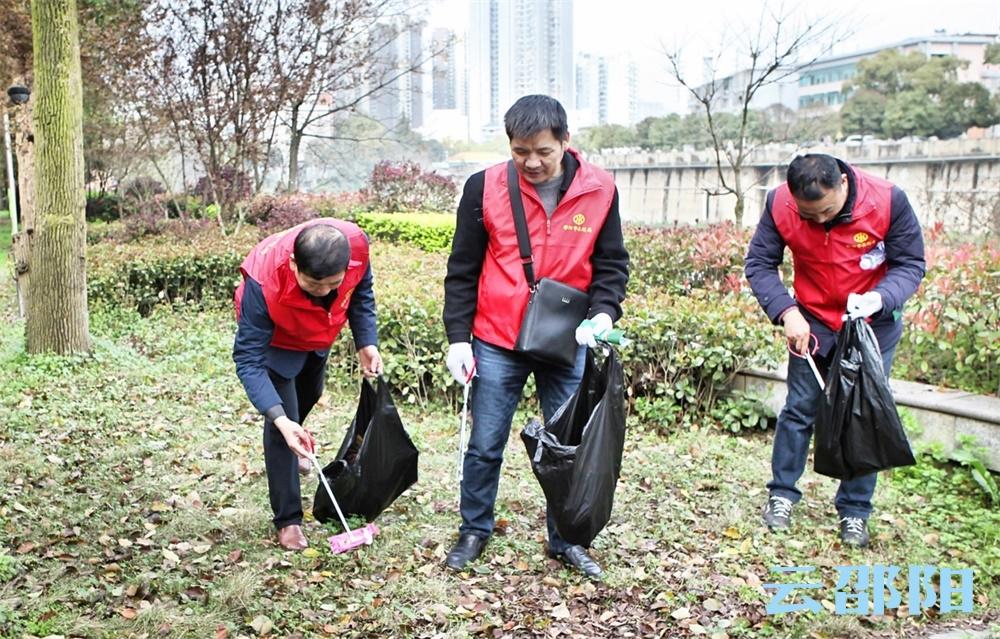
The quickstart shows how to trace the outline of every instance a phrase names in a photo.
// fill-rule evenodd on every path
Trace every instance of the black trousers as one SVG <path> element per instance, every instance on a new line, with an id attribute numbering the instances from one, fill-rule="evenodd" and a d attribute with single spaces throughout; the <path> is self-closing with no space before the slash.
<path id="1" fill-rule="evenodd" d="M 288 446 L 283 436 L 271 420 L 264 419 L 263 443 L 270 502 L 274 516 L 272 521 L 277 528 L 301 524 L 303 515 L 297 457 Z M 290 379 L 284 378 L 269 370 L 269 376 L 283 403 L 283 408 L 288 419 L 302 424 L 322 394 L 325 380 L 327 356 L 320 357 L 310 352 L 302 369 L 296 377 Z"/>

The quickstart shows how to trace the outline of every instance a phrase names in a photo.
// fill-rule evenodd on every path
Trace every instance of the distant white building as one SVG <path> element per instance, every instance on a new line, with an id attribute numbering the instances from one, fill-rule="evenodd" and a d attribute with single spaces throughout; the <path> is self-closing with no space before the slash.
<path id="1" fill-rule="evenodd" d="M 760 110 L 779 104 L 794 110 L 821 107 L 839 110 L 848 97 L 843 85 L 855 75 L 858 62 L 886 50 L 896 49 L 904 53 L 918 52 L 929 58 L 951 55 L 969 62 L 968 68 L 959 70 L 958 79 L 963 82 L 981 82 L 993 93 L 1000 91 L 1000 65 L 984 64 L 984 55 L 988 44 L 999 42 L 997 34 L 971 34 L 951 35 L 937 33 L 932 36 L 910 38 L 894 44 L 886 45 L 846 54 L 827 57 L 801 67 L 778 82 L 760 87 L 750 105 L 751 109 Z M 716 79 L 715 109 L 720 112 L 737 113 L 742 107 L 742 94 L 748 84 L 750 73 L 748 69 Z M 703 107 L 693 96 L 688 96 L 688 111 L 697 112 Z M 696 89 L 701 93 L 708 88 L 707 82 Z"/>
<path id="2" fill-rule="evenodd" d="M 1000 91 L 1000 65 L 988 65 L 983 62 L 986 47 L 999 41 L 997 34 L 964 34 L 950 35 L 940 32 L 928 37 L 910 38 L 894 44 L 877 47 L 844 55 L 833 56 L 820 60 L 799 70 L 797 107 L 802 108 L 820 105 L 839 110 L 848 96 L 843 87 L 856 73 L 858 61 L 872 57 L 885 50 L 896 49 L 903 53 L 918 52 L 929 58 L 948 56 L 954 56 L 969 62 L 968 67 L 958 71 L 958 80 L 962 82 L 981 82 L 993 93 Z"/>

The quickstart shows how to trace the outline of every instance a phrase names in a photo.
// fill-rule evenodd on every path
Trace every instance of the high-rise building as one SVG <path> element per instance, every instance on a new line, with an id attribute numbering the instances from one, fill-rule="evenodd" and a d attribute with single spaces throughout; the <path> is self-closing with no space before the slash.
<path id="1" fill-rule="evenodd" d="M 448 29 L 438 28 L 433 31 L 432 40 L 433 50 L 437 52 L 432 61 L 432 107 L 437 110 L 452 109 L 457 109 L 457 90 L 456 45 L 453 32 Z"/>
<path id="2" fill-rule="evenodd" d="M 468 84 L 468 112 L 471 138 L 479 139 L 489 136 L 502 129 L 502 115 L 519 96 L 541 93 L 553 96 L 570 109 L 574 103 L 572 3 L 565 0 L 470 0 L 470 22 L 466 40 Z"/>
<path id="3" fill-rule="evenodd" d="M 582 52 L 577 58 L 575 106 L 572 121 L 575 130 L 601 124 L 618 124 L 626 126 L 634 124 L 638 121 L 638 75 L 636 63 L 627 56 L 606 57 Z"/>
<path id="4" fill-rule="evenodd" d="M 407 23 L 401 25 L 385 23 L 375 27 L 373 41 L 375 47 L 372 54 L 377 63 L 377 72 L 372 82 L 387 82 L 386 86 L 374 93 L 367 102 L 368 115 L 391 130 L 406 121 L 411 129 L 422 126 L 430 97 L 424 86 L 430 71 L 423 44 L 424 23 Z"/>

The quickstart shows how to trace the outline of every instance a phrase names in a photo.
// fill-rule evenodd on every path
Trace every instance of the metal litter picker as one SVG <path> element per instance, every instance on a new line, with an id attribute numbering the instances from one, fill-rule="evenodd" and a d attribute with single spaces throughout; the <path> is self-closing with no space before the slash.
<path id="1" fill-rule="evenodd" d="M 463 478 L 463 472 L 464 460 L 467 444 L 466 432 L 469 394 L 472 379 L 476 374 L 476 365 L 474 360 L 471 372 L 470 371 L 463 387 L 463 402 L 461 415 L 458 448 L 458 455 L 456 473 L 457 482 L 459 489 L 459 503 L 461 503 L 461 486 Z"/>
<path id="2" fill-rule="evenodd" d="M 349 527 L 331 488 L 315 455 L 309 452 L 309 459 L 319 475 L 320 480 L 328 495 L 346 532 L 328 537 L 331 551 L 335 554 L 343 553 L 361 546 L 372 544 L 375 536 L 380 532 L 378 527 L 373 522 L 352 531 Z"/>

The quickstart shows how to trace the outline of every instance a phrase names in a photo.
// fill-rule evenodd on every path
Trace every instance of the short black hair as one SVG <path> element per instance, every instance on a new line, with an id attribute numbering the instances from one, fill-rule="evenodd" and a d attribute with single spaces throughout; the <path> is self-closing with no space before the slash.
<path id="1" fill-rule="evenodd" d="M 329 224 L 320 223 L 306 227 L 300 232 L 294 241 L 294 256 L 297 268 L 302 273 L 314 279 L 323 279 L 346 271 L 350 256 L 350 245 L 345 235 L 335 227 Z"/>
<path id="2" fill-rule="evenodd" d="M 787 183 L 793 196 L 808 201 L 815 201 L 823 198 L 827 190 L 840 186 L 843 172 L 836 158 L 827 154 L 807 154 L 795 157 L 789 165 L 787 172 Z"/>
<path id="3" fill-rule="evenodd" d="M 568 135 L 568 124 L 566 111 L 558 101 L 550 96 L 536 94 L 521 97 L 508 109 L 504 116 L 505 129 L 509 140 L 516 138 L 526 139 L 531 137 L 548 128 L 557 140 L 564 141 Z"/>

